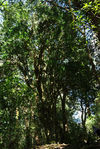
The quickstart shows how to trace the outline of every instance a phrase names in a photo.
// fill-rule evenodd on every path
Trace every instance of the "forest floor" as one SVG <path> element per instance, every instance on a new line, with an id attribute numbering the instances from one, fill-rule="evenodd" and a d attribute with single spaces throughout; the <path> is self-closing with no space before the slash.
<path id="1" fill-rule="evenodd" d="M 72 145 L 66 144 L 48 144 L 50 145 L 46 144 L 48 145 L 42 145 L 35 148 L 36 149 L 72 149 L 75 147 L 70 146 Z M 87 145 L 79 149 L 100 149 L 100 141 L 94 143 L 93 144 Z"/>

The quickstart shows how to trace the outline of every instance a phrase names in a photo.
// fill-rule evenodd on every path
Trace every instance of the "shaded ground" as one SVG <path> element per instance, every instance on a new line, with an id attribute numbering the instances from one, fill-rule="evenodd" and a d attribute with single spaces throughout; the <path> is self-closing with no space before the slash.
<path id="1" fill-rule="evenodd" d="M 88 146 L 86 149 L 100 149 L 100 141 L 96 142 Z M 84 149 L 85 149 L 85 148 L 84 147 Z"/>

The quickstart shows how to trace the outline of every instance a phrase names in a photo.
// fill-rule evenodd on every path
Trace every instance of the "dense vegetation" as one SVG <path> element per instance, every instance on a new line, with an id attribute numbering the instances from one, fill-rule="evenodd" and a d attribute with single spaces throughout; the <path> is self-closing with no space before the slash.
<path id="1" fill-rule="evenodd" d="M 75 148 L 79 149 L 86 144 L 94 143 L 97 138 L 93 133 L 92 126 L 94 125 L 100 129 L 100 94 L 99 90 L 100 84 L 99 70 L 100 66 L 99 64 L 100 34 L 100 0 L 20 0 L 2 0 L 0 3 L 0 35 L 1 33 L 0 42 L 0 149 L 31 149 L 38 145 L 54 143 L 62 143 L 71 144 Z"/>

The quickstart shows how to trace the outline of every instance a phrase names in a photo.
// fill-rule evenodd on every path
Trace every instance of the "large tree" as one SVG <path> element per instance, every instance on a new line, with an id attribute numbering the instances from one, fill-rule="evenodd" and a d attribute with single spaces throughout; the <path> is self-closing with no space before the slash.
<path id="1" fill-rule="evenodd" d="M 74 131 L 73 127 L 84 131 L 82 138 L 80 136 L 80 141 L 83 141 L 86 133 L 86 125 L 85 127 L 86 119 L 92 114 L 91 106 L 94 102 L 99 82 L 98 71 L 91 56 L 92 52 L 90 51 L 89 46 L 93 46 L 87 34 L 87 26 L 89 29 L 91 35 L 92 29 L 88 18 L 86 18 L 85 11 L 76 9 L 75 1 L 45 1 L 36 0 L 32 1 L 27 0 L 25 1 L 13 1 L 2 1 L 0 8 L 2 19 L 1 28 L 0 49 L 0 54 L 1 64 L 0 68 L 2 73 L 0 75 L 0 95 L 2 100 L 0 102 L 0 115 L 1 117 L 5 116 L 2 122 L 1 129 L 3 129 L 1 136 L 1 145 L 4 148 L 14 148 L 18 147 L 31 148 L 33 144 L 38 144 L 49 143 L 52 141 L 67 143 L 76 138 L 70 137 Z M 77 126 L 73 120 L 73 113 L 80 107 L 81 111 L 81 119 L 82 127 Z M 18 139 L 19 135 L 21 139 Z"/>

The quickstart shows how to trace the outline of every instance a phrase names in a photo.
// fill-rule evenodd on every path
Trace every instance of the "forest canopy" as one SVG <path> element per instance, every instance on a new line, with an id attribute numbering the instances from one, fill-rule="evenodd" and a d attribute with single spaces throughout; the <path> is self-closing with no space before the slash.
<path id="1" fill-rule="evenodd" d="M 99 54 L 100 46 L 100 0 L 23 0 L 1 0 L 0 3 L 0 67 L 0 149 L 31 149 L 38 145 L 48 144 L 60 142 L 59 143 L 71 144 L 75 148 L 79 149 L 86 144 L 94 142 L 97 140 L 97 136 L 93 134 L 93 130 L 92 127 L 94 126 L 100 129 L 100 90 L 99 92 L 100 84 L 100 52 Z"/>

